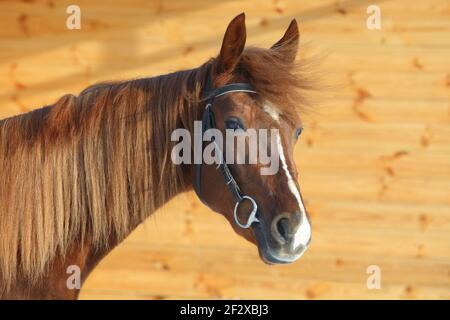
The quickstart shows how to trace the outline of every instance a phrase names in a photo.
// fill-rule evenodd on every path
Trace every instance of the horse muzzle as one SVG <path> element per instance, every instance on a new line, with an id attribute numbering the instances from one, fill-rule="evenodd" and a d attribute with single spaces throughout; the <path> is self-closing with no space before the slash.
<path id="1" fill-rule="evenodd" d="M 258 223 L 253 223 L 252 227 L 256 240 L 260 256 L 263 261 L 268 264 L 287 264 L 297 261 L 305 252 L 308 248 L 311 241 L 310 233 L 311 231 L 309 221 L 298 221 L 298 215 L 289 215 L 284 213 L 275 217 L 269 225 L 261 215 L 257 215 L 260 217 Z M 306 234 L 307 240 L 298 241 L 299 236 L 300 238 Z"/>

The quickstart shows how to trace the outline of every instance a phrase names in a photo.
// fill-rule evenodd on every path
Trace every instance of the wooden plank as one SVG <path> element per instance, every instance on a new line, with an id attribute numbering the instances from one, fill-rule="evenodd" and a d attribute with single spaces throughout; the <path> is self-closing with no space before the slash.
<path id="1" fill-rule="evenodd" d="M 399 298 L 407 293 L 424 294 L 430 285 L 430 270 L 435 281 L 440 281 L 448 271 L 448 265 L 436 262 L 432 264 L 423 260 L 404 260 L 400 266 L 395 259 L 380 258 L 377 262 L 382 270 L 383 280 L 382 290 L 367 290 L 366 285 L 367 274 L 365 269 L 375 261 L 357 257 L 340 260 L 335 257 L 309 254 L 308 259 L 304 259 L 301 266 L 290 266 L 269 270 L 259 262 L 251 259 L 243 252 L 227 252 L 228 259 L 226 264 L 218 262 L 222 254 L 219 250 L 211 250 L 206 254 L 202 254 L 198 251 L 185 250 L 180 246 L 164 247 L 164 251 L 131 246 L 122 246 L 122 250 L 116 250 L 111 256 L 115 255 L 117 259 L 107 259 L 101 264 L 104 272 L 90 277 L 84 289 L 88 292 L 91 285 L 99 290 L 110 290 L 116 293 L 130 291 L 149 297 L 158 295 L 162 298 L 171 297 L 181 291 L 186 295 L 201 298 L 263 298 L 267 293 L 277 299 L 284 298 L 325 298 L 334 296 L 341 289 L 347 287 L 348 291 L 343 295 L 347 297 L 376 296 L 386 296 L 392 298 Z M 448 281 L 434 287 L 428 294 L 440 298 L 448 297 Z M 131 256 L 134 263 L 124 267 L 123 263 L 129 260 Z M 395 294 L 389 291 L 396 287 Z M 321 270 L 319 276 L 316 270 Z M 358 291 L 353 291 L 359 287 Z"/>
<path id="2" fill-rule="evenodd" d="M 330 123 L 325 125 L 315 124 L 310 124 L 306 131 L 304 136 L 305 144 L 311 148 L 334 148 L 338 149 L 351 148 L 356 148 L 360 150 L 364 150 L 364 148 L 378 148 L 388 150 L 394 150 L 402 154 L 414 151 L 418 151 L 427 149 L 433 152 L 440 152 L 444 154 L 449 154 L 450 148 L 450 126 L 446 125 L 424 124 L 402 124 L 404 123 L 390 124 L 350 123 Z"/>
<path id="3" fill-rule="evenodd" d="M 227 12 L 234 13 L 244 11 L 253 13 L 249 18 L 249 23 L 256 22 L 261 23 L 261 17 L 267 20 L 263 25 L 270 25 L 270 19 L 279 19 L 281 14 L 293 13 L 306 23 L 321 25 L 331 21 L 333 25 L 337 26 L 341 23 L 357 20 L 363 27 L 367 16 L 365 10 L 370 3 L 365 3 L 349 5 L 332 1 L 324 1 L 318 4 L 300 4 L 292 0 L 279 4 L 275 4 L 271 1 L 259 1 L 258 6 L 242 3 L 230 3 L 218 4 L 213 1 L 203 1 L 188 5 L 183 1 L 166 1 L 162 4 L 140 1 L 133 5 L 123 1 L 106 6 L 86 1 L 78 1 L 78 5 L 84 10 L 84 15 L 90 22 L 95 18 L 95 23 L 89 30 L 104 26 L 108 27 L 125 24 L 129 26 L 140 25 L 149 21 L 149 17 L 156 18 L 163 13 L 166 18 L 174 17 L 180 20 L 180 15 L 204 18 L 206 12 L 215 19 L 210 19 L 218 22 L 225 21 L 230 18 L 220 13 Z M 65 18 L 65 8 L 71 3 L 67 1 L 59 1 L 50 5 L 44 1 L 37 1 L 31 4 L 21 3 L 9 3 L 4 5 L 4 22 L 6 26 L 17 25 L 14 20 L 32 10 L 33 14 L 26 20 L 27 24 L 36 24 L 39 28 L 29 28 L 28 34 L 37 35 L 48 32 L 63 31 L 64 25 L 60 26 Z M 418 13 L 419 8 L 412 8 L 407 3 L 392 5 L 384 1 L 381 6 L 386 27 L 396 30 L 405 30 L 405 25 L 416 24 L 423 25 L 423 19 L 414 19 Z M 434 18 L 431 26 L 439 25 L 439 18 L 444 18 L 448 13 L 439 1 L 437 4 L 426 5 L 428 18 Z M 23 28 L 9 28 L 2 29 L 3 36 L 10 35 L 19 36 L 24 34 Z M 132 14 L 134 19 L 126 18 Z M 416 27 L 411 31 L 417 31 Z M 326 21 L 322 18 L 326 16 Z M 325 30 L 329 30 L 328 25 Z"/>
<path id="4" fill-rule="evenodd" d="M 450 181 L 447 179 L 428 179 L 427 177 L 417 178 L 393 178 L 388 175 L 384 176 L 372 175 L 364 175 L 352 176 L 347 173 L 324 174 L 310 173 L 304 172 L 300 179 L 303 186 L 304 193 L 315 199 L 325 200 L 330 199 L 338 200 L 369 201 L 381 201 L 391 203 L 407 202 L 413 204 L 425 203 L 430 205 L 435 204 L 450 204 Z"/>
<path id="5" fill-rule="evenodd" d="M 371 97 L 361 98 L 334 98 L 324 99 L 315 103 L 312 111 L 302 115 L 307 125 L 315 122 L 323 125 L 329 123 L 343 123 L 390 124 L 400 123 L 405 124 L 431 124 L 450 125 L 450 102 L 446 99 L 435 99 L 431 98 L 425 99 L 397 99 L 388 97 L 384 98 Z"/>
<path id="6" fill-rule="evenodd" d="M 297 147 L 294 154 L 299 171 L 312 174 L 340 172 L 344 174 L 359 175 L 372 174 L 380 177 L 405 178 L 418 178 L 426 175 L 429 179 L 450 179 L 450 165 L 447 154 L 443 154 L 435 153 L 426 149 L 415 151 L 399 150 L 393 149 L 393 151 L 376 148 L 346 148 L 310 148 L 305 145 L 308 142 L 301 142 Z"/>

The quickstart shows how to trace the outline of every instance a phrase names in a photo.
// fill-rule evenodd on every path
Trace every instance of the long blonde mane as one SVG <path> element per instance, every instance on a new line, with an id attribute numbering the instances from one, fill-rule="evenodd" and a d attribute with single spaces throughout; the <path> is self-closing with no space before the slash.
<path id="1" fill-rule="evenodd" d="M 182 186 L 182 176 L 179 168 L 173 164 L 170 158 L 170 133 L 182 123 L 193 123 L 197 110 L 194 106 L 201 89 L 201 80 L 207 66 L 201 68 L 154 78 L 96 85 L 85 90 L 77 97 L 67 94 L 53 105 L 22 115 L 0 121 L 0 236 L 0 292 L 11 284 L 18 275 L 24 275 L 31 280 L 35 280 L 44 272 L 48 262 L 58 253 L 63 255 L 75 240 L 83 242 L 87 235 L 94 246 L 106 246 L 111 236 L 121 239 L 134 227 L 179 191 Z"/>

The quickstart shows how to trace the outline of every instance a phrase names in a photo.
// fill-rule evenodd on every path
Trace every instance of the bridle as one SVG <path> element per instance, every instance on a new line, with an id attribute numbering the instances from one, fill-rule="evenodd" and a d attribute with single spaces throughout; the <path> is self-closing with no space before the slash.
<path id="1" fill-rule="evenodd" d="M 220 151 L 220 159 L 216 169 L 222 173 L 225 183 L 234 197 L 236 202 L 234 209 L 234 217 L 236 224 L 242 228 L 248 228 L 255 222 L 260 222 L 256 216 L 258 209 L 257 203 L 251 196 L 243 195 L 239 186 L 234 178 L 228 165 L 226 162 L 222 151 L 214 140 L 214 138 L 212 138 L 213 143 L 215 143 L 216 151 Z M 208 91 L 202 100 L 205 101 L 205 105 L 202 120 L 202 134 L 200 137 L 199 145 L 203 146 L 203 138 L 205 132 L 209 129 L 216 129 L 216 125 L 213 110 L 214 99 L 224 95 L 238 92 L 257 93 L 250 84 L 244 83 L 233 83 Z M 239 220 L 237 213 L 240 204 L 246 200 L 250 201 L 253 207 L 253 208 L 246 223 L 242 224 Z M 195 164 L 195 175 L 194 188 L 200 200 L 207 205 L 206 202 L 202 196 L 201 179 L 201 173 L 203 158 L 201 155 L 202 162 Z M 201 149 L 203 156 L 203 147 Z"/>

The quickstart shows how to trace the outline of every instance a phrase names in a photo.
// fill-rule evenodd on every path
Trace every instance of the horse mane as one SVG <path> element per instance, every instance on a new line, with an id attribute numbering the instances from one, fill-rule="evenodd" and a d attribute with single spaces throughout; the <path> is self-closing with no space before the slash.
<path id="1" fill-rule="evenodd" d="M 212 59 L 198 68 L 156 77 L 119 82 L 98 84 L 87 88 L 77 96 L 65 95 L 54 104 L 37 110 L 0 121 L 0 165 L 1 169 L 0 198 L 0 291 L 7 290 L 19 277 L 35 282 L 45 273 L 50 261 L 58 255 L 63 256 L 75 242 L 81 245 L 87 240 L 95 248 L 107 246 L 111 237 L 121 240 L 138 224 L 177 193 L 184 189 L 181 168 L 173 164 L 170 157 L 171 146 L 170 135 L 178 127 L 191 128 L 199 115 L 199 101 L 207 76 L 214 67 L 216 59 Z M 283 50 L 293 50 L 287 46 L 276 50 L 250 48 L 245 50 L 237 70 L 246 74 L 257 91 L 289 114 L 304 97 L 298 92 L 311 86 L 304 76 L 297 73 L 295 65 L 282 60 Z"/>
<path id="2" fill-rule="evenodd" d="M 166 202 L 182 188 L 182 177 L 179 166 L 173 165 L 170 156 L 170 133 L 184 124 L 194 123 L 197 110 L 195 106 L 208 65 L 200 68 L 152 78 L 96 85 L 85 89 L 79 96 L 67 95 L 59 99 L 54 105 L 0 121 L 0 165 L 1 169 L 0 201 L 0 286 L 11 284 L 18 275 L 26 276 L 31 282 L 44 273 L 48 262 L 58 254 L 64 255 L 74 241 L 83 243 L 87 236 L 95 248 L 107 245 L 111 236 L 121 240 L 134 227 L 157 208 Z"/>
<path id="3" fill-rule="evenodd" d="M 247 48 L 242 56 L 239 67 L 260 96 L 278 109 L 285 120 L 289 121 L 294 119 L 295 114 L 304 114 L 311 110 L 313 104 L 311 92 L 318 90 L 317 77 L 314 71 L 316 66 L 319 61 L 318 57 L 300 59 L 293 62 L 284 58 L 292 51 L 297 52 L 296 43 L 288 42 L 273 49 L 266 49 L 253 47 Z"/>

